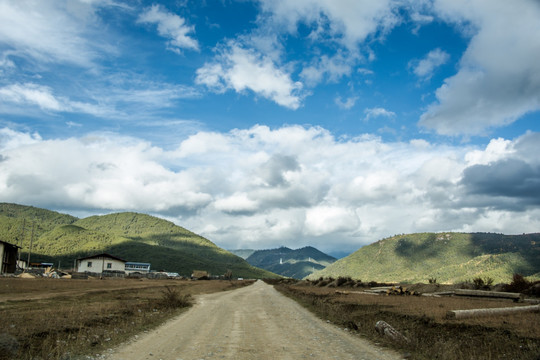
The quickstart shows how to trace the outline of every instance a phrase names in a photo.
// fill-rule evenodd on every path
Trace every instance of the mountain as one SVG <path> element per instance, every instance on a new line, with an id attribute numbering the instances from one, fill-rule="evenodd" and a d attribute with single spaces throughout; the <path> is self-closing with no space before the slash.
<path id="1" fill-rule="evenodd" d="M 150 215 L 128 212 L 89 217 L 82 219 L 48 210 L 14 204 L 0 203 L 0 239 L 22 246 L 23 259 L 26 259 L 33 231 L 33 239 L 31 255 L 31 261 L 45 261 L 72 265 L 77 258 L 102 252 L 106 252 L 129 261 L 150 262 L 152 269 L 176 272 L 188 276 L 194 270 L 204 270 L 216 275 L 224 274 L 227 270 L 231 270 L 234 276 L 250 278 L 276 277 L 276 275 L 252 266 L 243 259 L 217 246 L 208 240 L 171 222 Z"/>
<path id="2" fill-rule="evenodd" d="M 495 283 L 511 281 L 513 273 L 517 273 L 535 278 L 540 278 L 540 233 L 517 235 L 508 235 L 489 233 L 421 233 L 417 234 L 400 235 L 384 239 L 362 248 L 318 272 L 311 274 L 309 278 L 348 276 L 365 281 L 392 282 L 426 282 L 430 279 L 435 279 L 440 283 L 454 283 L 473 279 L 479 277 L 493 279 Z"/>
<path id="3" fill-rule="evenodd" d="M 265 269 L 274 273 L 289 277 L 301 279 L 312 273 L 314 271 L 323 269 L 330 264 L 337 260 L 336 259 L 310 246 L 295 250 L 285 247 L 281 247 L 276 249 L 262 250 L 257 250 L 246 259 L 251 265 Z"/>
<path id="4" fill-rule="evenodd" d="M 256 251 L 257 250 L 251 249 L 237 249 L 233 250 L 228 250 L 232 253 L 244 259 L 246 259 Z"/>

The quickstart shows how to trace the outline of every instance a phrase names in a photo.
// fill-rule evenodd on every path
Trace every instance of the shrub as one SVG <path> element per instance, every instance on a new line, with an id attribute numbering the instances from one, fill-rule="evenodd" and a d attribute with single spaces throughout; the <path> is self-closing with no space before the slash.
<path id="1" fill-rule="evenodd" d="M 192 305 L 192 299 L 191 295 L 187 294 L 183 295 L 180 294 L 177 289 L 166 286 L 166 290 L 162 291 L 162 296 L 157 303 L 163 308 L 173 309 L 178 308 L 188 307 Z"/>
<path id="2" fill-rule="evenodd" d="M 322 287 L 323 287 L 329 284 L 331 282 L 328 280 L 322 280 L 318 282 L 317 286 Z"/>
<path id="3" fill-rule="evenodd" d="M 504 288 L 505 291 L 514 292 L 522 292 L 528 289 L 531 287 L 531 283 L 520 274 L 516 273 L 513 276 L 512 282 Z"/>
<path id="4" fill-rule="evenodd" d="M 483 279 L 480 277 L 478 277 L 473 279 L 474 288 L 477 289 L 490 289 L 490 288 L 493 284 L 494 280 L 493 279 L 488 277 L 488 278 Z"/>

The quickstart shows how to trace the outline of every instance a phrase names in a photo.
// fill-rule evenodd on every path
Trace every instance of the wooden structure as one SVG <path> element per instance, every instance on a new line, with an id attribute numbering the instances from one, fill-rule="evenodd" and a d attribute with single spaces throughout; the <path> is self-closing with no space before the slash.
<path id="1" fill-rule="evenodd" d="M 454 310 L 448 311 L 446 317 L 449 319 L 459 319 L 477 317 L 481 317 L 503 315 L 513 314 L 523 312 L 536 312 L 540 311 L 540 305 L 533 305 L 529 306 L 519 306 L 500 308 L 473 309 L 471 310 Z"/>
<path id="2" fill-rule="evenodd" d="M 19 246 L 9 243 L 0 240 L 0 273 L 4 274 L 5 273 L 14 273 L 17 268 L 17 261 Z"/>
<path id="3" fill-rule="evenodd" d="M 523 300 L 523 294 L 518 293 L 502 292 L 491 291 L 475 290 L 459 289 L 453 290 L 453 294 L 459 296 L 482 297 L 490 298 L 507 299 L 511 299 L 517 302 Z"/>

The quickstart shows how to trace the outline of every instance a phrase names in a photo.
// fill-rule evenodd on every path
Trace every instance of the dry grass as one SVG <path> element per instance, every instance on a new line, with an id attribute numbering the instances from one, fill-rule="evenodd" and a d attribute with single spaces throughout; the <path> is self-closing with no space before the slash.
<path id="1" fill-rule="evenodd" d="M 449 320 L 445 318 L 448 310 L 506 307 L 520 305 L 507 300 L 492 300 L 452 297 L 390 296 L 379 296 L 355 294 L 339 294 L 333 288 L 299 285 L 277 285 L 276 288 L 287 295 L 294 298 L 323 318 L 350 329 L 355 329 L 362 336 L 395 348 L 403 354 L 408 354 L 415 359 L 443 359 L 447 360 L 464 359 L 540 359 L 540 313 L 526 313 L 504 316 L 457 320 Z M 380 336 L 375 329 L 375 323 L 380 320 L 386 321 L 411 340 L 409 344 L 396 344 Z"/>
<path id="2" fill-rule="evenodd" d="M 0 317 L 2 325 L 0 339 L 4 339 L 6 346 L 15 347 L 16 352 L 1 350 L 4 342 L 0 341 L 0 359 L 43 360 L 69 359 L 81 354 L 95 354 L 122 342 L 136 334 L 154 327 L 171 317 L 177 315 L 185 306 L 189 306 L 191 295 L 227 290 L 235 287 L 247 285 L 252 282 L 156 280 L 81 280 L 59 279 L 24 279 L 0 278 Z"/>

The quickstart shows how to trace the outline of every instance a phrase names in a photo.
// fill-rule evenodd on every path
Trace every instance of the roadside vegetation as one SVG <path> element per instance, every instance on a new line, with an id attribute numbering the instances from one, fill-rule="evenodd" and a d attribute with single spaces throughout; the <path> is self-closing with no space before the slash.
<path id="1" fill-rule="evenodd" d="M 105 280 L 37 279 L 0 278 L 0 316 L 2 327 L 0 331 L 0 360 L 61 360 L 84 359 L 83 355 L 90 355 L 94 358 L 98 358 L 114 346 L 138 336 L 138 334 L 154 328 L 168 319 L 179 314 L 192 304 L 194 295 L 227 290 L 251 284 L 253 281 L 203 281 L 110 279 Z"/>
<path id="2" fill-rule="evenodd" d="M 458 310 L 523 306 L 510 300 L 444 296 L 436 297 L 406 295 L 396 296 L 365 293 L 364 290 L 391 284 L 381 284 L 374 282 L 365 283 L 349 278 L 322 278 L 311 281 L 299 281 L 288 279 L 267 281 L 274 284 L 278 291 L 294 299 L 324 320 L 329 321 L 344 329 L 381 345 L 395 349 L 406 358 L 423 360 L 432 359 L 452 360 L 463 359 L 521 359 L 538 360 L 540 355 L 540 312 L 535 312 L 498 316 L 453 320 L 447 319 L 446 315 L 449 310 Z M 410 285 L 402 294 L 415 294 L 451 291 L 460 288 L 473 289 L 477 288 L 488 289 L 489 279 L 477 278 L 458 285 L 439 285 L 434 278 L 431 283 Z M 497 290 L 526 291 L 534 300 L 539 300 L 538 287 L 517 274 L 510 284 L 497 286 Z M 381 320 L 389 324 L 408 340 L 396 341 L 377 332 L 375 324 Z"/>

